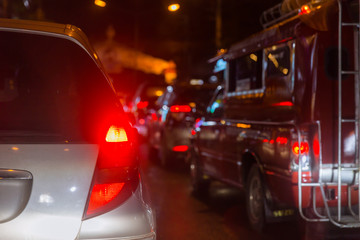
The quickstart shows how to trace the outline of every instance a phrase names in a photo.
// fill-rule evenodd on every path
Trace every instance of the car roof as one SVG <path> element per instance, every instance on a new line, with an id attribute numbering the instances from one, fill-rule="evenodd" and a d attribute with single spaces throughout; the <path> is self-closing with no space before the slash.
<path id="1" fill-rule="evenodd" d="M 94 50 L 90 44 L 87 37 L 82 31 L 82 30 L 77 27 L 73 25 L 39 21 L 27 20 L 12 19 L 0 18 L 0 30 L 12 31 L 17 32 L 25 32 L 37 34 L 41 35 L 56 36 L 66 38 L 75 42 L 87 51 L 94 60 L 101 65 L 97 55 L 96 55 Z"/>
<path id="2" fill-rule="evenodd" d="M 106 72 L 97 54 L 90 43 L 87 37 L 81 29 L 73 25 L 69 24 L 64 24 L 49 22 L 29 20 L 12 19 L 0 18 L 0 31 L 19 32 L 48 36 L 63 38 L 67 39 L 73 42 L 85 50 L 88 54 L 98 66 L 101 70 L 111 86 L 115 90 L 112 82 Z"/>

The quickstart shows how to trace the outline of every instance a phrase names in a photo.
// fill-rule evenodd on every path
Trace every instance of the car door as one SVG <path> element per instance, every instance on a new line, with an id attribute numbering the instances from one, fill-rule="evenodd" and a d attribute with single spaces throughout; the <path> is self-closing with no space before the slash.
<path id="1" fill-rule="evenodd" d="M 203 123 L 201 124 L 198 138 L 199 148 L 199 153 L 203 164 L 203 168 L 206 173 L 215 177 L 222 177 L 222 163 L 223 149 L 221 141 L 221 134 L 223 131 L 222 117 L 223 113 L 223 88 L 219 87 L 215 92 L 213 97 L 208 106 L 206 112 L 205 117 L 203 117 Z"/>

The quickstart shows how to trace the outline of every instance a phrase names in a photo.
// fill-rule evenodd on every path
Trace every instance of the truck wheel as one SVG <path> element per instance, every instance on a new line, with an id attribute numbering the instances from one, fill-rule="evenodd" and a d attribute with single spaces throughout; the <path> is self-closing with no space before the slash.
<path id="1" fill-rule="evenodd" d="M 199 165 L 199 161 L 197 155 L 194 151 L 195 150 L 190 150 L 190 173 L 192 189 L 194 195 L 205 195 L 208 191 L 210 183 L 209 179 L 205 179 L 202 171 Z"/>
<path id="2" fill-rule="evenodd" d="M 255 231 L 260 232 L 264 232 L 265 222 L 265 209 L 264 202 L 265 204 L 264 188 L 263 184 L 258 167 L 255 163 L 251 168 L 247 179 L 246 186 L 246 204 L 248 219 L 251 226 Z"/>

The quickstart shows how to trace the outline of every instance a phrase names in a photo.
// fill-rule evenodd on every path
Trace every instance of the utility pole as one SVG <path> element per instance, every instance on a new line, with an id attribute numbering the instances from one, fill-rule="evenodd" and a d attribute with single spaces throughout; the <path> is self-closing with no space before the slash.
<path id="1" fill-rule="evenodd" d="M 221 39 L 222 41 L 222 6 L 221 1 L 223 0 L 216 0 L 215 21 L 215 41 L 216 47 L 218 50 L 222 48 L 222 44 Z"/>

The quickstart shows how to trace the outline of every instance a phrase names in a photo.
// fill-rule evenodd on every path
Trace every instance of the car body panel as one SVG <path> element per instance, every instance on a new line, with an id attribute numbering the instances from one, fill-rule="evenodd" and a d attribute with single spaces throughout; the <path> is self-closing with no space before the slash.
<path id="1" fill-rule="evenodd" d="M 215 177 L 220 177 L 224 174 L 222 170 L 223 154 L 224 154 L 222 150 L 223 146 L 220 136 L 222 127 L 220 121 L 215 119 L 214 121 L 209 120 L 205 120 L 201 126 L 198 135 L 198 149 L 200 157 L 201 157 L 204 171 L 208 174 Z"/>
<path id="2" fill-rule="evenodd" d="M 118 238 L 143 239 L 145 236 L 149 238 L 151 237 L 155 237 L 155 221 L 153 213 L 150 207 L 144 202 L 139 200 L 142 196 L 142 187 L 140 184 L 137 189 L 133 194 L 126 202 L 117 208 L 111 211 L 92 219 L 90 219 L 83 221 L 79 235 L 79 240 L 86 239 L 109 239 Z M 142 208 L 142 212 L 138 210 Z"/>
<path id="3" fill-rule="evenodd" d="M 4 239 L 74 239 L 77 235 L 81 226 L 82 218 L 98 153 L 98 148 L 96 145 L 84 144 L 0 144 L 0 161 L 1 167 L 6 167 L 10 169 L 19 169 L 29 171 L 33 176 L 33 184 L 30 198 L 23 212 L 18 216 L 12 220 L 0 224 L 1 237 Z M 22 228 L 22 232 L 17 230 Z M 5 180 L 1 179 L 0 183 Z"/>

